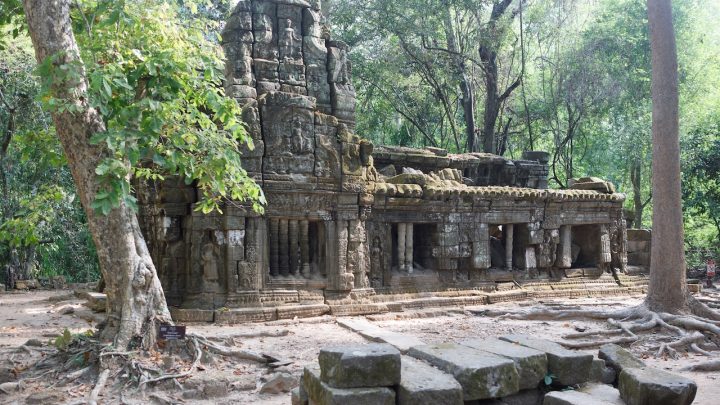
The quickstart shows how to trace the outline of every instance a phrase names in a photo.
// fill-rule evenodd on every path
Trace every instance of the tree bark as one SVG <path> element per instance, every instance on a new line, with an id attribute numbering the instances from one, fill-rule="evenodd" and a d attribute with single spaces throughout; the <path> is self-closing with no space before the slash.
<path id="1" fill-rule="evenodd" d="M 101 270 L 106 283 L 106 291 L 108 299 L 108 322 L 101 336 L 106 339 L 113 339 L 117 347 L 124 348 L 134 341 L 141 339 L 143 346 L 148 347 L 154 343 L 155 322 L 171 322 L 163 291 L 135 214 L 130 207 L 122 204 L 105 216 L 95 211 L 91 206 L 100 187 L 95 174 L 95 169 L 108 152 L 102 145 L 90 145 L 92 135 L 106 130 L 102 117 L 95 109 L 89 106 L 84 68 L 72 30 L 68 0 L 22 0 L 30 34 L 38 62 L 42 63 L 46 58 L 53 57 L 55 69 L 64 64 L 79 73 L 78 77 L 54 81 L 51 90 L 52 96 L 74 106 L 77 113 L 52 111 L 52 116 L 57 134 L 62 145 L 83 207 L 87 216 L 89 228 L 96 246 Z"/>
<path id="2" fill-rule="evenodd" d="M 688 311 L 687 300 L 686 269 L 684 254 L 684 237 L 682 217 L 680 167 L 679 126 L 678 109 L 679 100 L 678 89 L 678 69 L 675 38 L 673 29 L 671 0 L 647 0 L 652 60 L 652 109 L 653 159 L 652 163 L 653 213 L 652 251 L 649 288 L 646 301 L 650 309 L 660 312 L 676 313 Z"/>

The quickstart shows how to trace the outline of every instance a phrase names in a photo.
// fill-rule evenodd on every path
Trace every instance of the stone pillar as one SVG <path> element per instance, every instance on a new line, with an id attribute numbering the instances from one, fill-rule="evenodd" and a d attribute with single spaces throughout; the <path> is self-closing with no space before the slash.
<path id="1" fill-rule="evenodd" d="M 512 271 L 513 267 L 513 250 L 514 228 L 514 224 L 508 224 L 504 225 L 505 247 L 505 266 L 508 271 Z"/>
<path id="2" fill-rule="evenodd" d="M 279 224 L 279 272 L 281 276 L 287 276 L 290 274 L 289 247 L 288 220 L 286 219 L 280 219 Z"/>
<path id="3" fill-rule="evenodd" d="M 276 218 L 270 218 L 270 240 L 269 244 L 270 258 L 270 274 L 273 278 L 279 275 L 279 220 Z"/>
<path id="4" fill-rule="evenodd" d="M 311 272 L 310 259 L 310 251 L 309 228 L 309 220 L 302 220 L 299 224 L 299 228 L 300 236 L 299 236 L 301 263 L 302 267 L 301 269 L 303 277 L 307 278 L 311 278 L 310 270 Z"/>
<path id="5" fill-rule="evenodd" d="M 572 264 L 572 229 L 570 225 L 564 225 L 560 227 L 560 242 L 558 246 L 558 251 L 556 263 L 556 267 L 564 269 L 571 268 Z"/>
<path id="6" fill-rule="evenodd" d="M 411 222 L 406 225 L 405 250 L 405 268 L 409 275 L 413 272 L 414 254 L 414 226 Z"/>
<path id="7" fill-rule="evenodd" d="M 300 273 L 300 262 L 299 239 L 299 224 L 298 220 L 290 220 L 288 223 L 289 245 L 289 259 L 290 267 L 289 265 L 290 274 L 297 277 Z"/>
<path id="8" fill-rule="evenodd" d="M 405 257 L 406 253 L 406 233 L 407 227 L 405 223 L 398 223 L 397 228 L 397 245 L 398 267 L 399 271 L 405 271 L 405 265 L 406 261 Z"/>

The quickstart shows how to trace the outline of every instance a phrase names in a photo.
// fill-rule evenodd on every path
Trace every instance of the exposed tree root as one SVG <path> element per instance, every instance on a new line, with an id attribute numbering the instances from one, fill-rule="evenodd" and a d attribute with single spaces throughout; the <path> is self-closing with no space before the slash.
<path id="1" fill-rule="evenodd" d="M 682 369 L 688 371 L 700 371 L 704 372 L 715 371 L 720 371 L 720 360 L 713 360 L 715 361 L 710 361 L 690 366 Z"/>
<path id="2" fill-rule="evenodd" d="M 511 312 L 495 310 L 475 311 L 474 314 L 504 319 L 558 321 L 582 319 L 607 320 L 610 329 L 584 331 L 565 335 L 560 343 L 566 347 L 576 349 L 597 347 L 607 343 L 624 344 L 634 344 L 642 339 L 640 333 L 659 328 L 672 336 L 671 341 L 660 343 L 654 354 L 657 357 L 669 356 L 675 358 L 679 357 L 679 352 L 692 352 L 711 357 L 715 355 L 711 350 L 720 348 L 717 343 L 720 338 L 720 313 L 716 312 L 703 303 L 690 296 L 684 313 L 674 314 L 652 311 L 646 303 L 637 306 L 614 311 L 590 310 L 573 307 L 544 306 Z M 697 370 L 720 370 L 720 360 L 695 366 Z"/>
<path id="3" fill-rule="evenodd" d="M 77 396 L 88 383 L 87 379 L 92 375 L 97 375 L 97 379 L 93 379 L 93 389 L 88 393 L 82 395 L 86 398 L 77 403 L 97 404 L 107 386 L 143 389 L 169 380 L 182 388 L 179 381 L 190 377 L 198 370 L 203 370 L 200 364 L 205 355 L 210 353 L 227 359 L 234 363 L 241 361 L 251 361 L 271 367 L 282 364 L 278 358 L 274 356 L 249 350 L 243 350 L 214 342 L 200 335 L 188 334 L 185 341 L 167 342 L 164 354 L 154 350 L 146 351 L 142 350 L 120 351 L 91 337 L 83 335 L 74 337 L 72 341 L 47 353 L 30 351 L 29 355 L 33 355 L 36 359 L 33 366 L 24 373 L 24 382 L 45 378 L 57 381 L 52 386 L 73 386 L 66 388 L 71 395 Z M 261 336 L 283 336 L 290 332 L 280 331 L 278 332 L 261 332 Z M 170 366 L 163 364 L 164 359 L 171 359 Z"/>

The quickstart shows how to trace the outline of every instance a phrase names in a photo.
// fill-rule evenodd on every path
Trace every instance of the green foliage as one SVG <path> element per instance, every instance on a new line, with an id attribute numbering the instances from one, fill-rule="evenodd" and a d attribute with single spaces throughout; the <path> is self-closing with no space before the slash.
<path id="1" fill-rule="evenodd" d="M 218 45 L 206 38 L 204 29 L 212 22 L 181 19 L 178 3 L 143 0 L 126 1 L 86 0 L 79 2 L 80 8 L 73 10 L 73 19 L 89 88 L 89 104 L 101 113 L 107 130 L 97 134 L 90 141 L 106 147 L 109 153 L 95 170 L 102 184 L 92 207 L 105 214 L 122 203 L 135 209 L 137 203 L 132 190 L 132 179 L 161 180 L 168 175 L 179 175 L 198 186 L 202 197 L 196 208 L 206 213 L 217 209 L 227 199 L 250 202 L 260 212 L 265 201 L 262 192 L 241 166 L 239 144 L 252 143 L 240 118 L 241 110 L 236 101 L 224 95 L 222 80 L 223 63 Z M 39 66 L 39 75 L 44 78 L 44 102 L 47 108 L 57 112 L 76 112 L 80 104 L 53 96 L 51 91 L 53 82 L 81 80 L 81 64 L 58 64 L 50 58 Z M 198 3 L 185 2 L 183 10 L 194 13 Z"/>

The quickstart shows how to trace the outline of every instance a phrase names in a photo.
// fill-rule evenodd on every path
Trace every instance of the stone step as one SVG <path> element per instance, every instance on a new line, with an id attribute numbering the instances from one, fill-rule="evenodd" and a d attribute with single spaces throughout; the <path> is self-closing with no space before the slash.
<path id="1" fill-rule="evenodd" d="M 372 341 L 386 343 L 396 347 L 400 352 L 405 353 L 413 346 L 425 345 L 426 343 L 414 336 L 408 335 L 386 330 L 364 319 L 338 319 L 337 323 L 341 326 L 353 331 Z"/>
<path id="2" fill-rule="evenodd" d="M 319 359 L 322 381 L 332 387 L 339 388 L 386 387 L 394 386 L 400 383 L 401 371 L 401 354 L 396 348 L 387 344 L 369 344 L 363 345 L 344 346 L 320 349 Z"/>
<path id="3" fill-rule="evenodd" d="M 599 383 L 588 383 L 579 388 L 577 391 L 587 394 L 593 397 L 593 398 L 602 400 L 610 403 L 616 405 L 625 405 L 625 402 L 621 398 L 619 390 L 610 385 Z"/>
<path id="4" fill-rule="evenodd" d="M 463 405 L 463 391 L 461 386 L 453 376 L 442 371 L 424 362 L 407 356 L 402 357 L 401 381 L 397 389 L 397 400 L 398 405 L 432 405 L 436 404 L 457 405 Z"/>
<path id="5" fill-rule="evenodd" d="M 623 369 L 618 379 L 618 389 L 623 400 L 629 405 L 688 405 L 692 403 L 698 390 L 695 382 L 689 379 L 654 368 L 632 368 L 628 367 Z"/>
<path id="6" fill-rule="evenodd" d="M 341 389 L 331 387 L 323 382 L 320 377 L 320 368 L 316 365 L 305 367 L 303 377 L 303 384 L 308 396 L 309 403 L 315 405 L 366 405 L 370 404 L 385 405 L 395 405 L 396 401 L 395 391 L 386 387 Z"/>
<path id="7" fill-rule="evenodd" d="M 472 339 L 459 342 L 462 345 L 508 358 L 514 361 L 516 369 L 520 378 L 519 388 L 522 390 L 536 388 L 543 381 L 548 369 L 548 364 L 546 354 L 540 351 L 517 344 L 511 343 L 494 338 L 488 339 Z"/>
<path id="8" fill-rule="evenodd" d="M 554 376 L 554 383 L 558 385 L 573 385 L 583 383 L 589 381 L 593 359 L 593 355 L 585 353 L 573 351 L 566 349 L 557 343 L 542 339 L 535 338 L 524 335 L 507 335 L 499 338 L 502 340 L 535 349 L 546 353 L 548 362 L 548 372 Z"/>
<path id="9" fill-rule="evenodd" d="M 501 397 L 513 394 L 519 391 L 519 376 L 512 360 L 486 352 L 481 351 L 464 346 L 450 343 L 445 344 L 417 346 L 410 349 L 408 355 L 423 360 L 444 371 L 453 375 L 463 388 L 463 397 L 464 401 Z"/>

